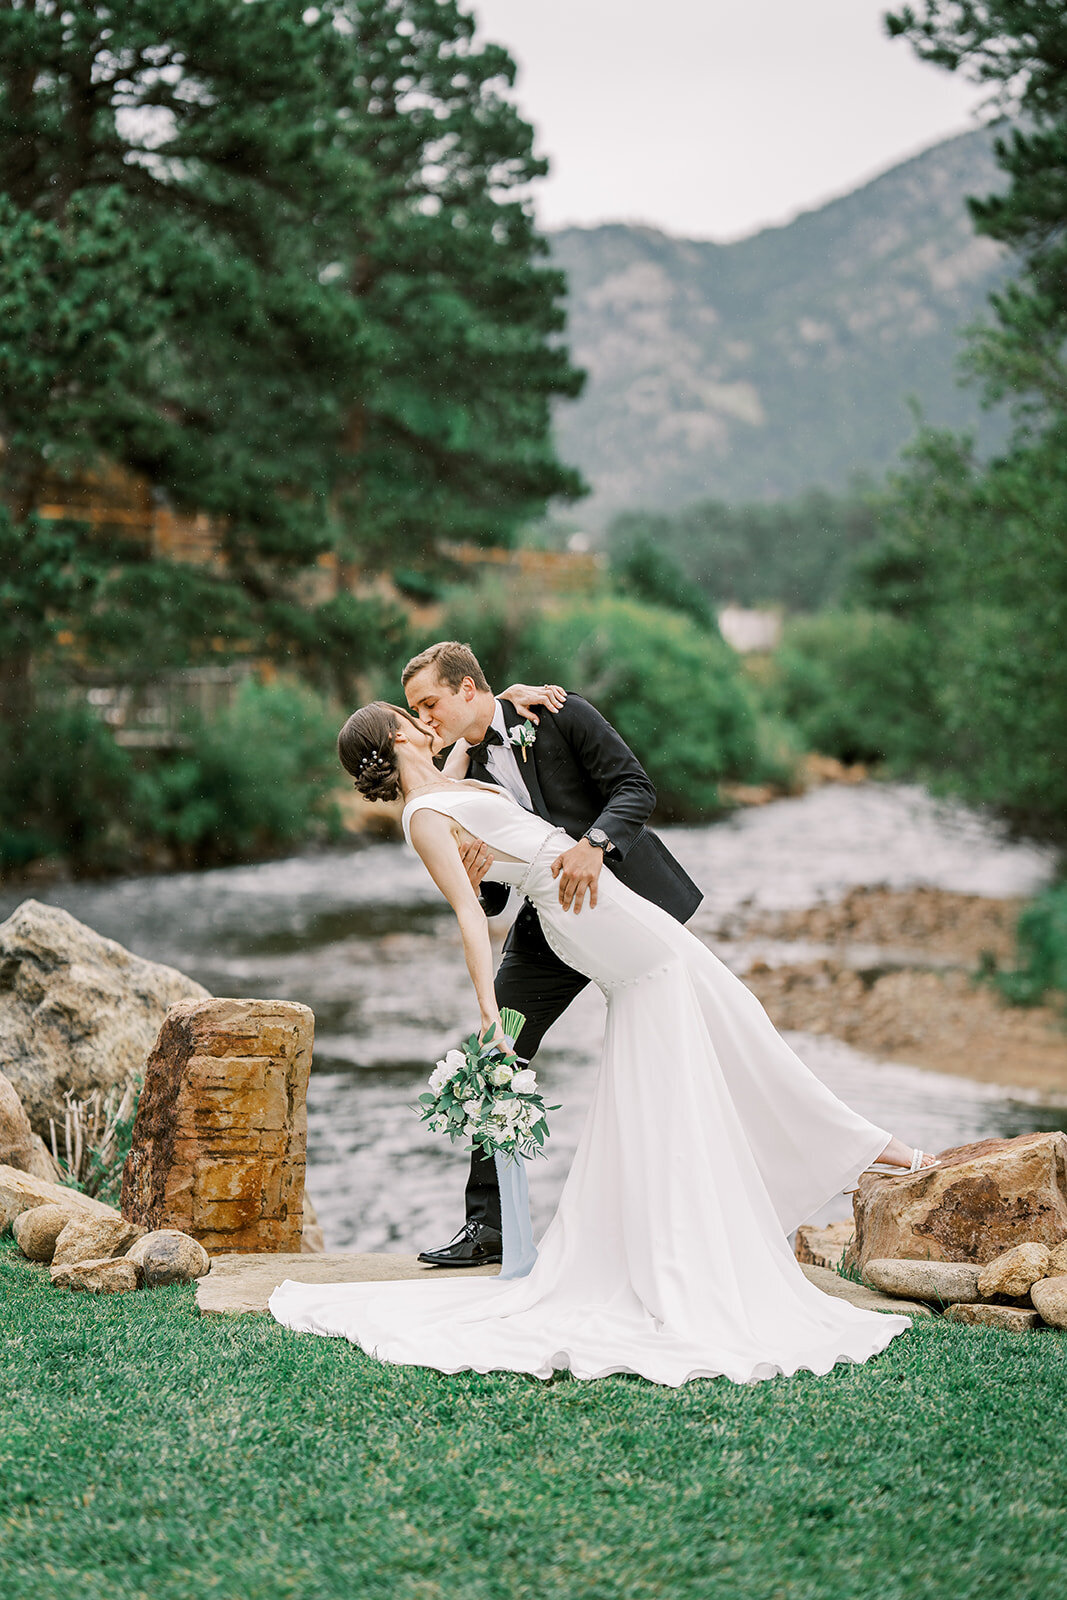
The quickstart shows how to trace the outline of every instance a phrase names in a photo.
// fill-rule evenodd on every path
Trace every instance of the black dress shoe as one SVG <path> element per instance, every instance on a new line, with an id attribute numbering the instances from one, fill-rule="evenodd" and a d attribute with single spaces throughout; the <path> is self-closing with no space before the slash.
<path id="1" fill-rule="evenodd" d="M 417 1259 L 423 1263 L 448 1267 L 471 1267 L 502 1262 L 502 1236 L 500 1231 L 476 1220 L 468 1220 L 460 1231 L 446 1246 L 439 1250 L 420 1253 Z"/>

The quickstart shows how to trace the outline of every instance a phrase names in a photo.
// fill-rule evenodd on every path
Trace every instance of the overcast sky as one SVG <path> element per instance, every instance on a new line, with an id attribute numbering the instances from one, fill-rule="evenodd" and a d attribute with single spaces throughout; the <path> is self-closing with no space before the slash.
<path id="1" fill-rule="evenodd" d="M 537 211 L 544 226 L 617 220 L 648 223 L 682 236 L 725 240 L 780 222 L 856 185 L 937 140 L 972 127 L 982 92 L 956 75 L 920 63 L 907 43 L 886 38 L 881 19 L 887 5 L 869 0 L 468 0 L 485 37 L 505 45 L 519 64 L 516 100 L 538 132 L 538 151 L 552 161 L 551 175 L 538 186 Z"/>

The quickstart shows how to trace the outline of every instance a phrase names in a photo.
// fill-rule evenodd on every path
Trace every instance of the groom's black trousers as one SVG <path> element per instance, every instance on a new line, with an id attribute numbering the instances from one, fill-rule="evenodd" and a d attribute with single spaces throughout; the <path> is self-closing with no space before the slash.
<path id="1" fill-rule="evenodd" d="M 523 1012 L 526 1020 L 516 1045 L 516 1054 L 525 1059 L 533 1058 L 546 1032 L 590 980 L 586 976 L 565 965 L 547 944 L 536 913 L 530 904 L 525 902 L 506 941 L 503 957 L 495 979 L 495 994 L 498 1006 Z M 499 1193 L 493 1159 L 476 1150 L 472 1153 L 470 1173 L 465 1194 L 467 1218 L 501 1229 Z"/>

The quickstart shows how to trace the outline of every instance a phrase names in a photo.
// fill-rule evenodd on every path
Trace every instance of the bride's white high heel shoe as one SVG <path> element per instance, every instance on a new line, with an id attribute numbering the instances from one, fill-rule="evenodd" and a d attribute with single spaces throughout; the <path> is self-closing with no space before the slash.
<path id="1" fill-rule="evenodd" d="M 917 1148 L 913 1152 L 912 1162 L 909 1168 L 877 1162 L 862 1170 L 880 1175 L 893 1175 L 898 1176 L 911 1175 L 920 1171 L 931 1171 L 941 1165 L 940 1159 L 935 1159 L 929 1166 L 923 1167 L 923 1161 L 925 1152 Z M 847 1196 L 857 1192 L 855 1187 L 841 1192 Z"/>
<path id="2" fill-rule="evenodd" d="M 941 1165 L 940 1160 L 936 1159 L 927 1165 L 923 1166 L 924 1158 L 926 1153 L 919 1148 L 915 1148 L 909 1168 L 877 1162 L 862 1170 L 882 1175 L 909 1175 L 921 1171 L 930 1171 Z"/>

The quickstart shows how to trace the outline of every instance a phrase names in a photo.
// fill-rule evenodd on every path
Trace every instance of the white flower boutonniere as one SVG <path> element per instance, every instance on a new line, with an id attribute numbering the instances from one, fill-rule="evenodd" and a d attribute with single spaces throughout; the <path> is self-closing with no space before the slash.
<path id="1" fill-rule="evenodd" d="M 527 760 L 528 751 L 536 741 L 536 728 L 531 720 L 527 719 L 522 725 L 511 730 L 509 737 L 509 742 L 521 750 L 523 761 Z"/>

